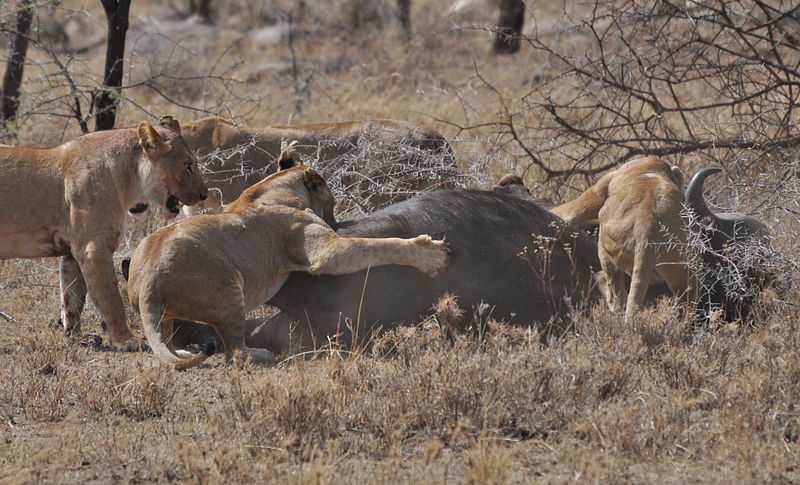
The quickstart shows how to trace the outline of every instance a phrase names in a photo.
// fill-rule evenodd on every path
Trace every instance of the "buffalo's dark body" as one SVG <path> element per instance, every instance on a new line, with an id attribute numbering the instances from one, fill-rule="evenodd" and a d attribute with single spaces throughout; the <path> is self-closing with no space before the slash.
<path id="1" fill-rule="evenodd" d="M 715 311 L 721 311 L 720 318 L 728 322 L 738 321 L 750 323 L 763 289 L 775 283 L 775 277 L 767 268 L 766 254 L 770 247 L 768 239 L 763 236 L 746 235 L 737 237 L 710 226 L 703 226 L 700 232 L 702 244 L 700 251 L 702 265 L 700 272 L 701 291 L 699 295 L 697 309 L 697 323 L 705 323 Z"/>
<path id="2" fill-rule="evenodd" d="M 768 228 L 764 223 L 749 215 L 738 213 L 714 213 L 708 207 L 703 195 L 704 180 L 710 175 L 721 172 L 722 168 L 710 167 L 699 170 L 691 179 L 686 190 L 687 205 L 700 220 L 696 225 L 700 244 L 695 245 L 699 251 L 701 266 L 697 269 L 701 285 L 701 291 L 698 299 L 696 324 L 704 324 L 714 312 L 719 311 L 722 319 L 729 322 L 736 321 L 749 322 L 760 298 L 763 289 L 774 284 L 776 279 L 768 267 L 769 255 L 777 256 L 771 248 Z"/>
<path id="3" fill-rule="evenodd" d="M 450 264 L 440 276 L 431 279 L 413 268 L 394 266 L 374 267 L 370 271 L 338 276 L 316 276 L 305 273 L 293 273 L 281 289 L 269 303 L 281 310 L 281 315 L 265 325 L 265 336 L 258 343 L 274 348 L 288 344 L 286 322 L 295 321 L 292 338 L 305 346 L 327 342 L 327 336 L 344 335 L 345 344 L 352 341 L 352 330 L 358 328 L 360 336 L 377 326 L 385 328 L 400 323 L 410 323 L 429 313 L 432 306 L 443 293 L 449 292 L 458 296 L 460 306 L 469 312 L 483 302 L 489 305 L 492 317 L 523 325 L 539 323 L 561 324 L 571 304 L 578 307 L 585 305 L 593 295 L 592 272 L 599 268 L 596 245 L 586 233 L 564 223 L 558 217 L 528 200 L 510 194 L 473 190 L 444 190 L 418 196 L 359 219 L 338 224 L 336 232 L 345 237 L 413 237 L 423 233 L 449 240 Z"/>

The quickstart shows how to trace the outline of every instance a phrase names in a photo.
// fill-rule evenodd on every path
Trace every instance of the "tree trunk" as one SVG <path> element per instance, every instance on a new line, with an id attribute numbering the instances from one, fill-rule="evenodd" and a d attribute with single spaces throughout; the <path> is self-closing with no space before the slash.
<path id="1" fill-rule="evenodd" d="M 4 77 L 0 101 L 3 123 L 7 126 L 9 122 L 13 122 L 16 117 L 19 104 L 19 91 L 23 76 L 24 67 L 28 45 L 28 36 L 32 20 L 33 10 L 30 0 L 21 0 L 16 18 L 16 29 L 11 44 L 9 58 Z"/>
<path id="2" fill-rule="evenodd" d="M 129 20 L 130 0 L 101 0 L 106 13 L 108 25 L 108 36 L 104 77 L 104 88 L 96 103 L 96 131 L 106 130 L 114 128 L 120 96 L 120 88 L 122 83 L 124 59 L 125 41 Z"/>
<path id="3" fill-rule="evenodd" d="M 399 21 L 401 25 L 406 42 L 410 41 L 411 37 L 411 30 L 410 7 L 411 0 L 397 0 Z"/>
<path id="4" fill-rule="evenodd" d="M 520 47 L 520 37 L 524 21 L 525 5 L 523 0 L 501 0 L 500 13 L 493 49 L 494 52 L 500 54 L 512 54 L 517 52 Z"/>
<path id="5" fill-rule="evenodd" d="M 210 6 L 211 0 L 190 0 L 190 12 L 191 14 L 200 16 L 203 20 L 210 23 L 211 22 L 210 15 Z"/>

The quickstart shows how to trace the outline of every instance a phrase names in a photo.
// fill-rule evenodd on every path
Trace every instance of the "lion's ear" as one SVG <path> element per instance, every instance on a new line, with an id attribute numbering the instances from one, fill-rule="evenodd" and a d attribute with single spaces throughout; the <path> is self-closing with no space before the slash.
<path id="1" fill-rule="evenodd" d="M 309 191 L 313 193 L 318 193 L 324 191 L 327 185 L 323 177 L 312 168 L 306 168 L 303 174 L 305 184 Z"/>
<path id="2" fill-rule="evenodd" d="M 281 151 L 278 158 L 278 171 L 289 169 L 298 165 L 296 158 L 297 153 L 294 147 L 297 143 L 296 140 L 289 143 L 282 139 L 281 144 Z"/>
<path id="3" fill-rule="evenodd" d="M 157 156 L 162 155 L 168 152 L 170 148 L 168 144 L 164 142 L 160 136 L 155 130 L 151 124 L 146 121 L 142 121 L 138 127 L 139 144 L 149 156 Z"/>
<path id="4" fill-rule="evenodd" d="M 292 156 L 286 157 L 282 153 L 278 160 L 278 170 L 280 171 L 295 167 L 296 165 L 294 158 Z"/>
<path id="5" fill-rule="evenodd" d="M 684 175 L 681 169 L 677 166 L 672 166 L 671 169 L 672 174 L 676 181 L 678 186 L 682 188 L 684 180 Z"/>
<path id="6" fill-rule="evenodd" d="M 159 120 L 159 124 L 164 127 L 178 134 L 181 134 L 181 128 L 179 123 L 177 119 L 170 115 L 163 115 Z"/>

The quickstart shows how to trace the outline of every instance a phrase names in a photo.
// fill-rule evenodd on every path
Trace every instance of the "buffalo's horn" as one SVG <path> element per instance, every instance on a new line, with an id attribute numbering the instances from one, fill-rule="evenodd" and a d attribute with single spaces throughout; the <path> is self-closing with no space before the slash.
<path id="1" fill-rule="evenodd" d="M 707 177 L 711 175 L 722 171 L 720 167 L 710 167 L 701 169 L 693 176 L 688 185 L 685 194 L 687 204 L 695 213 L 699 218 L 710 217 L 716 220 L 716 215 L 708 208 L 703 195 L 704 182 Z"/>
<path id="2" fill-rule="evenodd" d="M 741 213 L 714 213 L 708 208 L 703 195 L 704 181 L 708 176 L 722 171 L 720 167 L 708 167 L 700 170 L 693 176 L 688 185 L 685 194 L 687 205 L 701 218 L 708 217 L 712 219 L 712 225 L 718 230 L 722 231 L 729 237 L 734 238 L 755 235 L 765 235 L 769 233 L 768 229 L 762 222 L 755 218 Z"/>

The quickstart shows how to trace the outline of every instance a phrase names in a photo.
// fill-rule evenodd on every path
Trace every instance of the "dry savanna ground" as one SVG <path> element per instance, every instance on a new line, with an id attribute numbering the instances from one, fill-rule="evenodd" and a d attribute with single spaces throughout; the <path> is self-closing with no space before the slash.
<path id="1" fill-rule="evenodd" d="M 672 300 L 664 299 L 629 322 L 599 305 L 574 320 L 574 331 L 544 346 L 534 330 L 493 322 L 486 336 L 446 335 L 446 313 L 382 335 L 368 348 L 291 357 L 269 369 L 213 357 L 208 365 L 182 374 L 165 367 L 150 353 L 118 353 L 65 340 L 55 322 L 59 311 L 57 259 L 0 261 L 0 483 L 280 482 L 285 483 L 504 483 L 560 482 L 629 483 L 800 483 L 800 335 L 796 289 L 770 296 L 752 325 L 722 324 L 698 337 Z M 526 155 L 493 125 L 502 110 L 498 100 L 521 100 L 537 82 L 558 76 L 559 62 L 527 47 L 513 57 L 494 57 L 489 34 L 479 28 L 463 28 L 464 23 L 482 24 L 495 18 L 480 7 L 452 20 L 441 13 L 451 4 L 444 0 L 412 0 L 412 42 L 407 43 L 391 12 L 395 2 L 330 2 L 304 2 L 312 15 L 288 18 L 294 2 L 249 1 L 215 2 L 215 25 L 195 24 L 175 16 L 181 2 L 133 1 L 128 59 L 119 127 L 168 113 L 182 120 L 213 112 L 254 125 L 380 117 L 407 119 L 435 127 L 451 140 L 462 170 L 479 169 L 489 183 L 508 171 L 523 174 L 536 193 L 559 200 L 586 186 L 591 177 L 537 185 L 546 178 L 535 169 L 526 170 Z M 750 172 L 730 173 L 731 190 L 721 192 L 722 182 L 708 180 L 722 204 L 759 214 L 774 231 L 776 246 L 791 263 L 800 239 L 793 179 L 763 164 Z M 96 83 L 103 64 L 102 13 L 99 2 L 67 1 L 38 11 L 39 39 L 62 39 L 58 59 L 67 60 L 78 85 Z M 17 143 L 50 147 L 80 133 L 59 85 L 46 75 L 59 68 L 42 50 L 31 49 Z M 563 15 L 580 13 L 581 3 L 528 2 L 543 39 Z M 101 332 L 97 312 L 88 305 L 82 320 L 85 331 Z M 691 171 L 703 158 L 686 153 L 669 159 Z M 581 49 L 581 36 L 552 36 Z M 767 201 L 764 188 L 781 200 L 782 211 Z M 137 238 L 130 236 L 118 256 L 129 254 Z M 141 335 L 137 317 L 129 313 L 134 331 Z M 284 31 L 300 32 L 289 45 Z"/>

